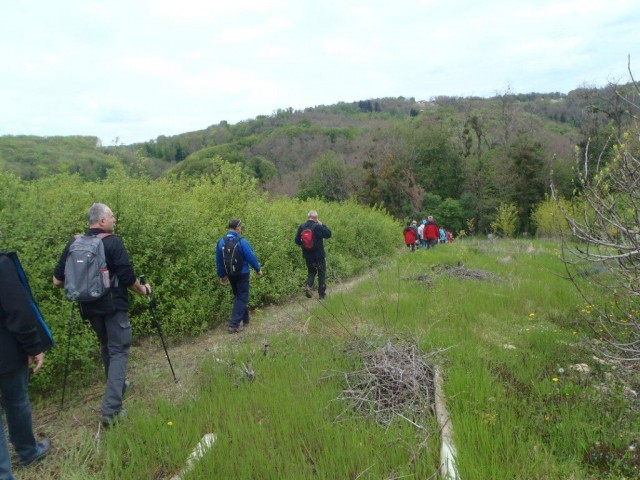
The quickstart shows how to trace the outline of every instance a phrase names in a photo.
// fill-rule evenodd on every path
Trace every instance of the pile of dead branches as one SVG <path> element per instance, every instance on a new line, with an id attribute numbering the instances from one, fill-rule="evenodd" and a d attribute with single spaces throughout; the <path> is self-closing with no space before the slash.
<path id="1" fill-rule="evenodd" d="M 434 370 L 429 360 L 434 354 L 426 355 L 420 351 L 414 342 L 400 339 L 388 340 L 383 347 L 375 348 L 363 341 L 354 342 L 348 349 L 362 359 L 362 369 L 352 372 L 344 373 L 346 387 L 341 393 L 337 400 L 347 401 L 350 407 L 347 411 L 354 410 L 359 414 L 367 418 L 373 417 L 380 423 L 388 425 L 397 417 L 409 422 L 420 429 L 425 428 L 416 422 L 425 415 L 434 411 L 435 393 Z"/>
<path id="2" fill-rule="evenodd" d="M 463 266 L 465 265 L 452 266 L 450 265 L 441 265 L 433 269 L 440 274 L 445 274 L 459 278 L 467 279 L 484 280 L 489 280 L 493 278 L 493 273 L 487 271 L 475 270 L 470 270 Z"/>

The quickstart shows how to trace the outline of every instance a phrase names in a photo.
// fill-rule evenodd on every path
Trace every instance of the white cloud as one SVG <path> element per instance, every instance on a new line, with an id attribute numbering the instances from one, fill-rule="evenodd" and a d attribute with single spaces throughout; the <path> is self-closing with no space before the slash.
<path id="1" fill-rule="evenodd" d="M 405 0 L 396 3 L 380 0 L 305 2 L 290 0 L 255 0 L 236 2 L 181 0 L 100 1 L 96 0 L 31 0 L 27 2 L 5 2 L 0 8 L 3 28 L 0 32 L 2 75 L 0 79 L 0 134 L 96 134 L 106 142 L 118 135 L 125 143 L 202 128 L 224 119 L 233 122 L 291 106 L 295 108 L 382 96 L 412 96 L 420 100 L 439 95 L 491 95 L 511 84 L 514 91 L 569 91 L 585 82 L 603 85 L 613 77 L 624 78 L 628 53 L 640 66 L 640 3 L 634 0 L 541 0 L 534 2 L 507 0 Z"/>

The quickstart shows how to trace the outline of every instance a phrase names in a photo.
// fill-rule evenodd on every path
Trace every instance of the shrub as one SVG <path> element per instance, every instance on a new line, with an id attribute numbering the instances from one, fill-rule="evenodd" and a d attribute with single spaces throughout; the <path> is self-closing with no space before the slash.
<path id="1" fill-rule="evenodd" d="M 252 281 L 251 307 L 279 301 L 298 291 L 307 273 L 298 245 L 293 242 L 298 225 L 304 221 L 310 209 L 318 210 L 333 232 L 333 238 L 326 242 L 329 281 L 352 275 L 393 255 L 400 243 L 399 225 L 382 210 L 362 207 L 353 202 L 331 203 L 315 200 L 302 201 L 283 198 L 271 201 L 256 189 L 256 180 L 243 174 L 241 165 L 219 162 L 218 173 L 197 180 L 173 178 L 154 180 L 128 177 L 122 168 L 113 168 L 104 180 L 86 183 L 79 176 L 61 175 L 27 182 L 5 175 L 0 182 L 0 248 L 18 251 L 31 283 L 36 300 L 51 327 L 58 346 L 50 353 L 43 375 L 34 376 L 37 387 L 50 388 L 62 377 L 70 307 L 62 292 L 52 287 L 51 279 L 55 265 L 67 241 L 86 228 L 86 211 L 93 202 L 102 202 L 110 206 L 117 218 L 116 233 L 123 238 L 137 274 L 145 274 L 154 288 L 158 317 L 167 338 L 180 338 L 186 335 L 194 335 L 225 321 L 231 309 L 229 288 L 219 285 L 215 267 L 215 244 L 225 232 L 230 218 L 240 217 L 246 227 L 243 233 L 252 245 L 264 269 L 265 277 Z M 94 368 L 94 363 L 87 361 L 97 351 L 93 334 L 85 325 L 74 329 L 71 356 L 73 371 Z M 143 298 L 133 294 L 130 308 L 134 337 L 153 334 L 149 310 Z"/>

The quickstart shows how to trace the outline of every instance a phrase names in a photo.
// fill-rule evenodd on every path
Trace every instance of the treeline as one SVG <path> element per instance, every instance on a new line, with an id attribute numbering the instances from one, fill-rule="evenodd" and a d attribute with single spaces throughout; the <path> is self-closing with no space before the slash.
<path id="1" fill-rule="evenodd" d="M 6 174 L 0 177 L 0 249 L 18 251 L 30 280 L 35 298 L 51 328 L 58 346 L 49 354 L 43 373 L 33 378 L 39 388 L 53 388 L 61 377 L 65 361 L 67 327 L 70 317 L 74 322 L 71 361 L 72 372 L 96 367 L 86 360 L 96 354 L 94 335 L 59 289 L 53 287 L 51 281 L 54 267 L 66 242 L 86 228 L 86 213 L 92 202 L 104 202 L 112 208 L 117 218 L 116 233 L 123 237 L 138 275 L 145 274 L 154 287 L 158 316 L 166 336 L 176 338 L 197 334 L 226 320 L 230 312 L 230 291 L 219 285 L 215 269 L 215 243 L 225 232 L 229 218 L 241 218 L 246 227 L 243 233 L 251 242 L 262 264 L 266 276 L 252 283 L 251 307 L 277 302 L 299 291 L 307 274 L 299 248 L 293 242 L 297 226 L 304 221 L 309 210 L 316 209 L 332 230 L 333 238 L 326 243 L 329 282 L 333 284 L 383 260 L 393 254 L 400 241 L 399 224 L 382 211 L 361 206 L 352 201 L 332 203 L 281 198 L 271 201 L 256 187 L 255 180 L 243 174 L 240 166 L 218 160 L 217 174 L 196 180 L 168 178 L 154 180 L 129 176 L 121 166 L 110 169 L 105 180 L 85 181 L 78 175 L 63 174 L 27 181 Z M 136 337 L 153 332 L 146 302 L 132 294 L 132 325 Z"/>
<path id="2" fill-rule="evenodd" d="M 396 218 L 403 219 L 435 215 L 444 226 L 455 232 L 487 233 L 496 219 L 501 205 L 515 205 L 518 218 L 517 233 L 536 233 L 530 217 L 534 207 L 550 193 L 551 175 L 562 196 L 573 196 L 575 148 L 582 154 L 589 140 L 591 151 L 605 151 L 605 162 L 608 157 L 607 139 L 612 132 L 620 133 L 629 120 L 620 101 L 620 91 L 630 91 L 630 85 L 611 85 L 605 88 L 581 88 L 566 94 L 513 94 L 508 91 L 491 98 L 436 97 L 427 102 L 404 98 L 371 99 L 301 110 L 285 109 L 232 125 L 224 121 L 202 130 L 127 146 L 94 147 L 90 156 L 85 144 L 73 160 L 63 154 L 61 145 L 48 143 L 44 148 L 57 150 L 62 160 L 60 166 L 39 160 L 37 155 L 16 154 L 16 137 L 0 137 L 0 162 L 23 178 L 36 178 L 46 173 L 75 172 L 90 180 L 102 178 L 114 162 L 124 165 L 127 173 L 155 178 L 193 178 L 216 173 L 218 157 L 241 167 L 243 173 L 256 179 L 261 190 L 273 196 L 284 195 L 301 199 L 320 198 L 329 201 L 352 199 L 364 205 L 383 207 Z"/>

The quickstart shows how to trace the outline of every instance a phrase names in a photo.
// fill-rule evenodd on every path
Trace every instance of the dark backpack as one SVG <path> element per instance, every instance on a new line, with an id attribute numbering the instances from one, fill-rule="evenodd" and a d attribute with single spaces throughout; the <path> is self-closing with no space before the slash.
<path id="1" fill-rule="evenodd" d="M 311 226 L 303 229 L 300 234 L 300 238 L 303 250 L 314 250 L 316 246 L 316 241 L 314 232 L 315 224 Z"/>
<path id="2" fill-rule="evenodd" d="M 0 255 L 5 255 L 13 262 L 20 281 L 27 297 L 31 308 L 37 320 L 36 326 L 42 347 L 43 352 L 49 349 L 54 346 L 54 340 L 50 329 L 44 319 L 34 299 L 27 277 L 16 252 L 0 252 Z"/>
<path id="3" fill-rule="evenodd" d="M 224 269 L 228 277 L 241 275 L 243 260 L 241 249 L 239 247 L 239 242 L 243 238 L 239 235 L 233 238 L 224 237 L 224 244 L 222 253 Z"/>
<path id="4" fill-rule="evenodd" d="M 73 301 L 82 302 L 92 302 L 103 297 L 108 293 L 111 286 L 111 278 L 107 267 L 104 246 L 102 240 L 112 234 L 106 233 L 94 235 L 76 235 L 69 249 L 65 265 L 65 278 L 64 287 L 67 298 Z"/>

